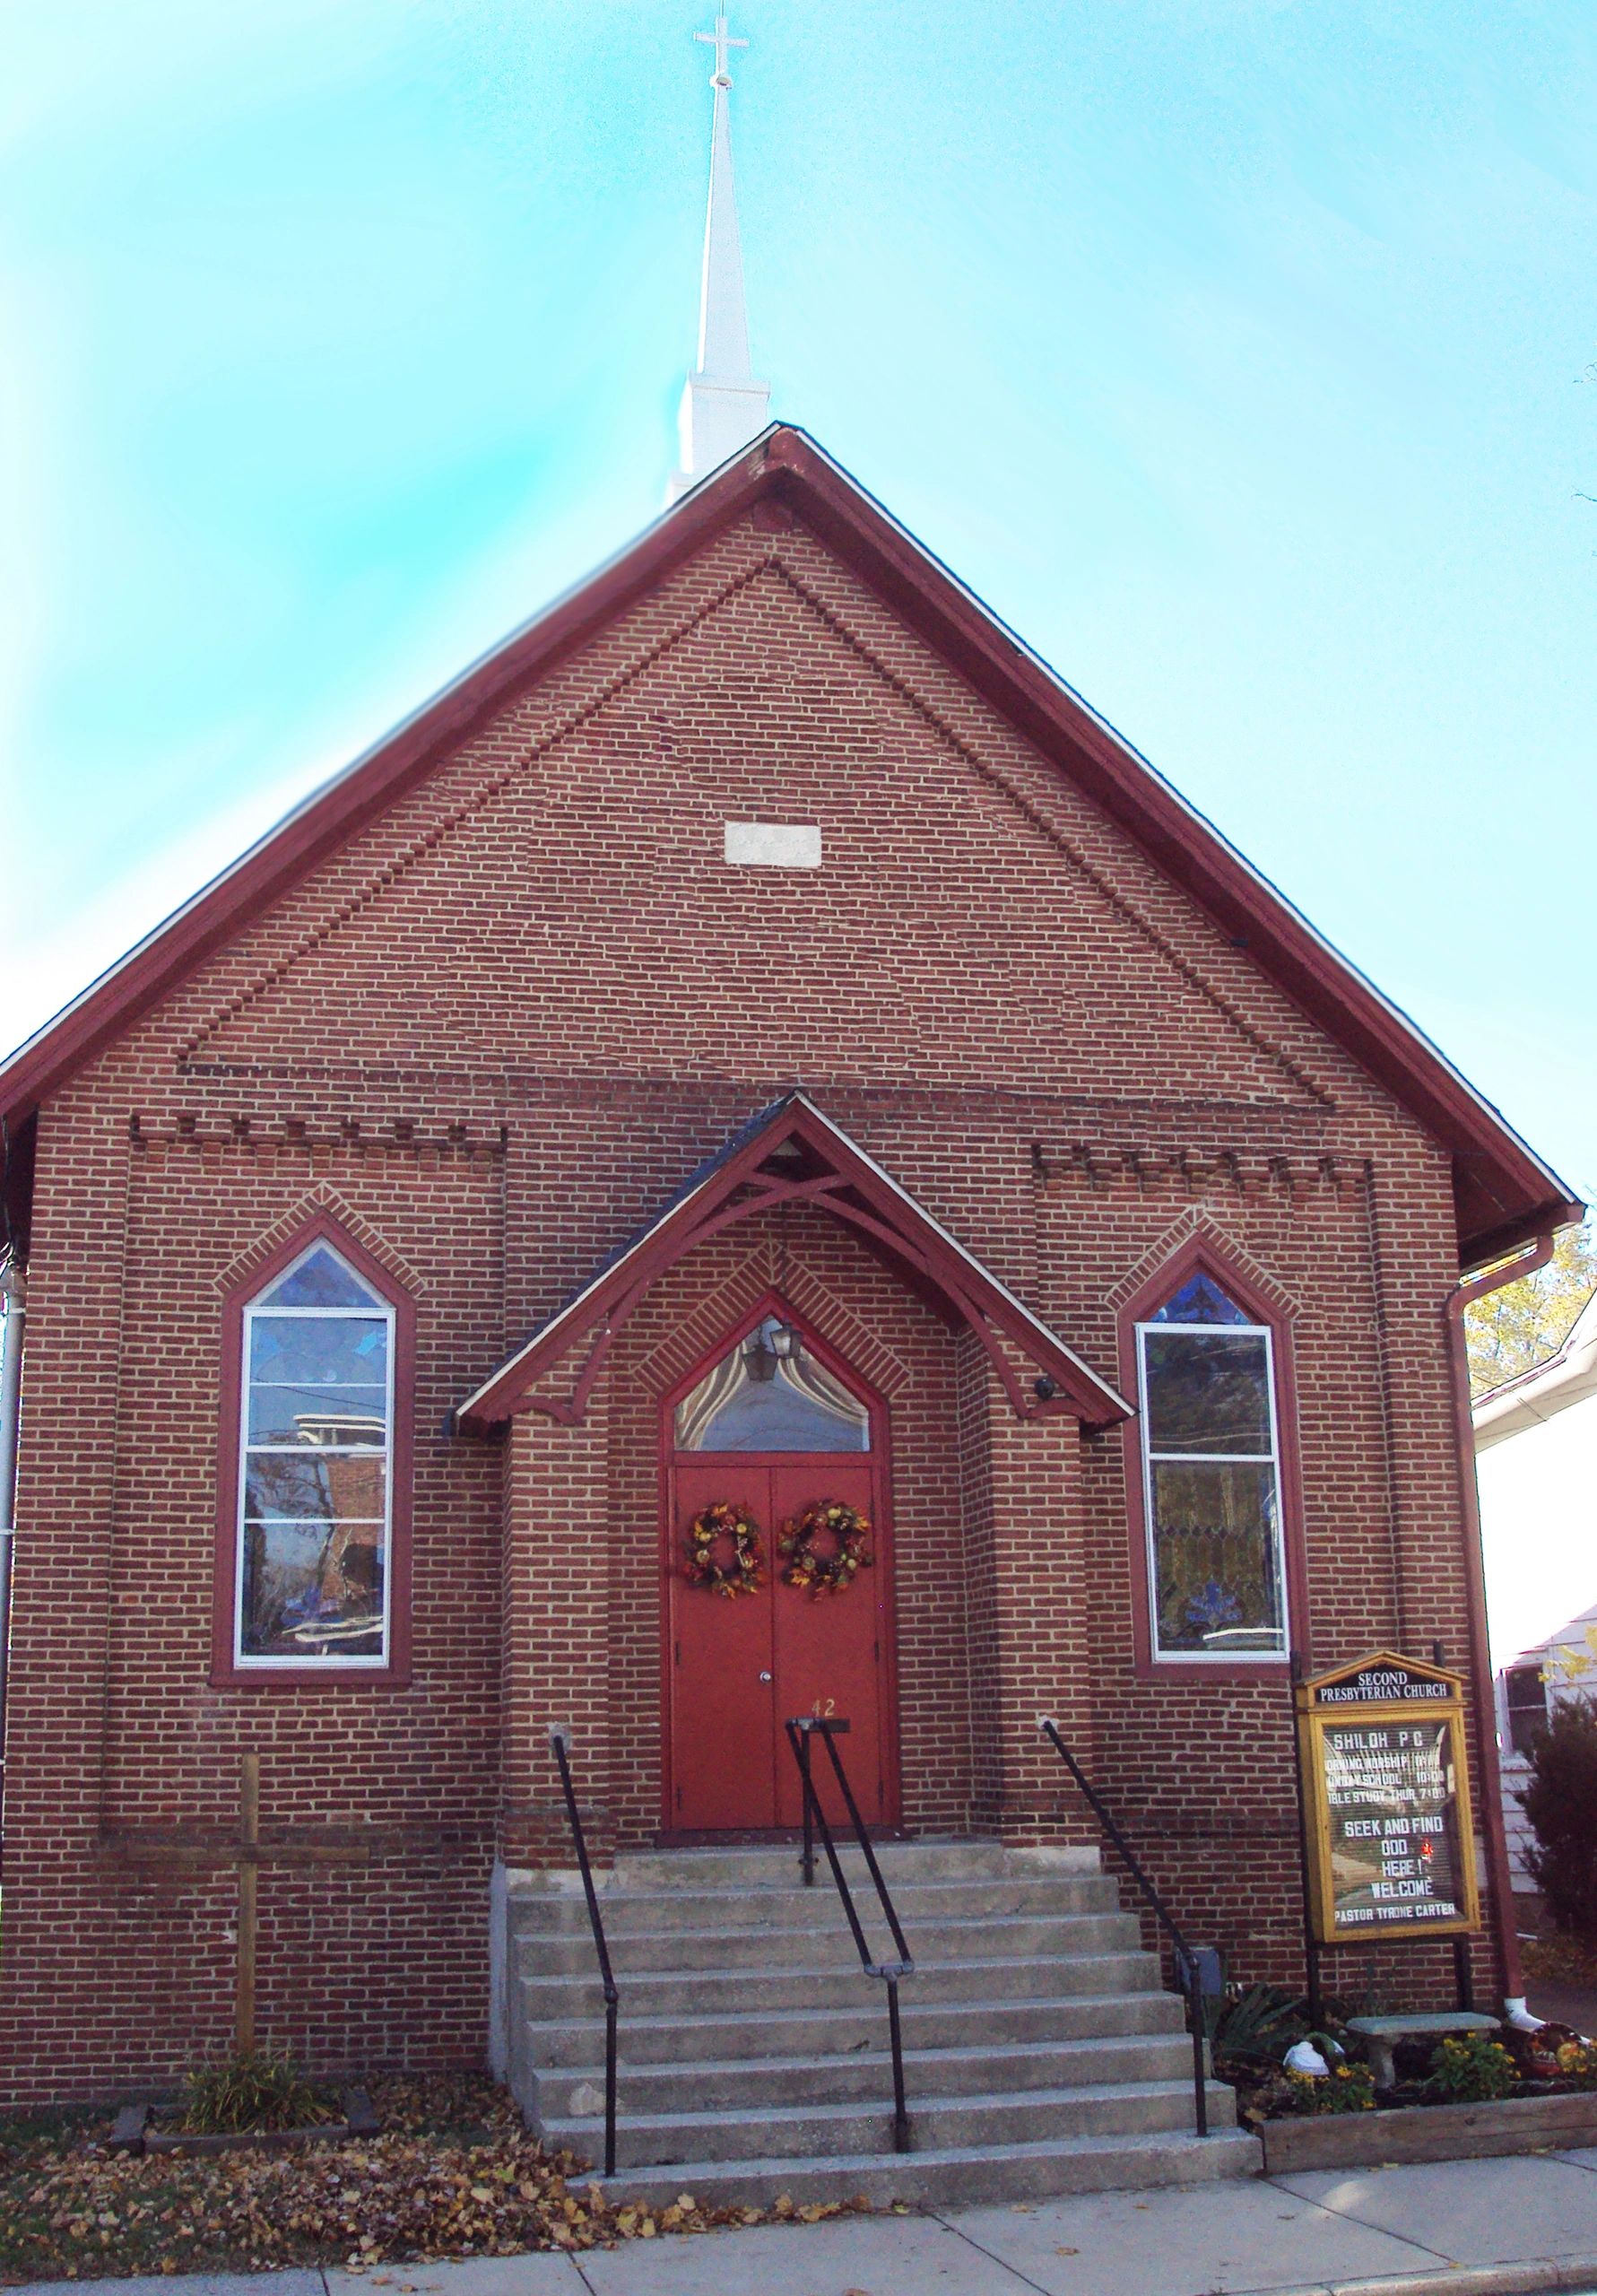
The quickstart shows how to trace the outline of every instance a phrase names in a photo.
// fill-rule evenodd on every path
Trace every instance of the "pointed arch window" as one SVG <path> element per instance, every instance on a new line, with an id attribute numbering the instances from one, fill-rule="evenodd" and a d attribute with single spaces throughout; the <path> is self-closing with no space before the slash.
<path id="1" fill-rule="evenodd" d="M 1199 1267 L 1179 1281 L 1134 1327 L 1151 1657 L 1157 1662 L 1278 1661 L 1287 1656 L 1289 1639 L 1277 1356 L 1273 1327 L 1254 1318 L 1219 1278 Z"/>
<path id="2" fill-rule="evenodd" d="M 393 1657 L 396 1302 L 330 1239 L 311 1241 L 243 1304 L 239 1331 L 237 1467 L 232 1547 L 231 1667 L 239 1671 L 387 1669 Z"/>
<path id="3" fill-rule="evenodd" d="M 776 1314 L 768 1314 L 724 1354 L 674 1407 L 674 1442 L 678 1451 L 868 1451 L 871 1447 L 870 1409 L 806 1347 L 796 1327 Z"/>

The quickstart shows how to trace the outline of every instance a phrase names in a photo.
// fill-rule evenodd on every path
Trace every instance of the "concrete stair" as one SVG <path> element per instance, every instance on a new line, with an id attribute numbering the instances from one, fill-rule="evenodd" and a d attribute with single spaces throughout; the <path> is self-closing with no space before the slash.
<path id="1" fill-rule="evenodd" d="M 867 2198 L 941 2204 L 1210 2179 L 1257 2168 L 1257 2143 L 1236 2129 L 1231 2090 L 1209 2083 L 1210 2137 L 1194 2136 L 1190 2047 L 1179 1999 L 1161 1989 L 1159 1967 L 1090 1851 L 1022 1852 L 973 1840 L 882 1845 L 877 1852 L 916 1967 L 900 1987 L 913 2150 L 893 2151 L 886 1987 L 864 1974 L 825 1863 L 809 1892 L 801 1887 L 796 1849 L 739 1848 L 623 1856 L 603 1883 L 601 1902 L 621 2003 L 617 2196 L 663 2204 L 686 2190 L 706 2203 Z M 603 2006 L 586 1908 L 575 1875 L 535 1875 L 513 1884 L 508 1907 L 511 2087 L 548 2142 L 603 2159 Z M 862 1859 L 852 1850 L 844 1858 L 874 1954 L 893 1956 Z"/>

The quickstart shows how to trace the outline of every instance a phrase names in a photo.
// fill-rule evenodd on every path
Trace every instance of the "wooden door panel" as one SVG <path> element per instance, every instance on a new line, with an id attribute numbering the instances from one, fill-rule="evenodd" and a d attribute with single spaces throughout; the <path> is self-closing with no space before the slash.
<path id="1" fill-rule="evenodd" d="M 818 1594 L 787 1586 L 774 1573 L 774 1646 L 777 1720 L 816 1712 L 849 1720 L 850 1731 L 838 1743 L 861 1814 L 867 1823 L 881 1823 L 887 1815 L 881 1707 L 883 1574 L 887 1566 L 876 1517 L 872 1465 L 868 1460 L 818 1457 L 798 1464 L 781 1464 L 773 1469 L 773 1551 L 783 1525 L 816 1501 L 837 1500 L 871 1517 L 873 1527 L 866 1548 L 873 1561 L 844 1592 Z M 784 1741 L 777 1782 L 777 1823 L 791 1827 L 802 1823 L 802 1796 L 792 1755 Z M 846 1815 L 825 1750 L 817 1743 L 812 1748 L 812 1770 L 828 1819 L 841 1823 Z"/>
<path id="2" fill-rule="evenodd" d="M 777 1715 L 772 1642 L 773 1615 L 769 1565 L 773 1551 L 768 1469 L 728 1454 L 707 1465 L 679 1465 L 675 1472 L 670 1571 L 673 1808 L 667 1821 L 675 1829 L 768 1829 L 777 1823 L 775 1772 Z M 730 1598 L 682 1578 L 687 1526 L 702 1509 L 723 1500 L 743 1505 L 759 1525 L 768 1565 L 765 1585 L 755 1592 Z"/>

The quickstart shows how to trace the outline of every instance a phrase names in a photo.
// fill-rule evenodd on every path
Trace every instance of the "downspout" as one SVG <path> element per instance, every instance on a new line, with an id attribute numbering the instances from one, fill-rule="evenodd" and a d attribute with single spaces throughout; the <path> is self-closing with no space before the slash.
<path id="1" fill-rule="evenodd" d="M 0 1299 L 5 1311 L 0 1324 L 0 1844 L 4 1839 L 4 1801 L 7 1659 L 10 1623 L 11 1567 L 14 1536 L 14 1505 L 17 1474 L 20 1394 L 22 1347 L 26 1317 L 26 1278 L 22 1263 L 13 1253 L 0 1274 Z"/>
<path id="2" fill-rule="evenodd" d="M 1505 2008 L 1510 2022 L 1531 2022 L 1526 2010 L 1513 1909 L 1513 1897 L 1497 1744 L 1495 1703 L 1489 1643 L 1484 1567 L 1464 1319 L 1465 1309 L 1481 1298 L 1545 1266 L 1552 1256 L 1553 1238 L 1541 1238 L 1532 1250 L 1506 1264 L 1460 1283 L 1449 1296 L 1444 1312 L 1452 1379 L 1463 1521 L 1463 1551 L 1470 1617 L 1470 1670 L 1475 1713 L 1477 1752 L 1494 1935 L 1504 1978 Z"/>

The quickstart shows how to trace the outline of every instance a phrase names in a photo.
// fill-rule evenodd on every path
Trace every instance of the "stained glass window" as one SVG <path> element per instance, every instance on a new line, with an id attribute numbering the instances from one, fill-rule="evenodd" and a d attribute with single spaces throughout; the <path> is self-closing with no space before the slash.
<path id="1" fill-rule="evenodd" d="M 317 1243 L 247 1306 L 243 1325 L 237 1659 L 246 1665 L 327 1663 L 380 1665 L 386 1659 L 394 1309 L 329 1246 Z"/>
<path id="2" fill-rule="evenodd" d="M 1243 1310 L 1215 1279 L 1200 1271 L 1185 1281 L 1137 1332 L 1141 1432 L 1154 1652 L 1166 1659 L 1280 1657 L 1288 1648 L 1272 1334 Z"/>
<path id="3" fill-rule="evenodd" d="M 805 1348 L 794 1327 L 772 1315 L 733 1347 L 676 1407 L 674 1439 L 680 1451 L 865 1451 L 871 1447 L 869 1410 Z"/>
<path id="4" fill-rule="evenodd" d="M 1202 1324 L 1246 1324 L 1249 1319 L 1211 1277 L 1199 1269 L 1157 1312 L 1151 1320 L 1182 1325 Z"/>

